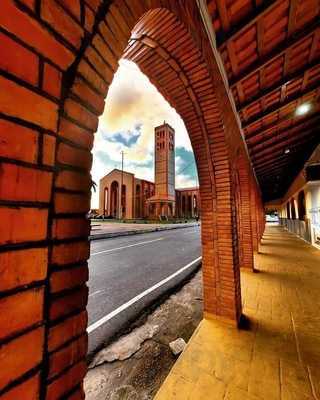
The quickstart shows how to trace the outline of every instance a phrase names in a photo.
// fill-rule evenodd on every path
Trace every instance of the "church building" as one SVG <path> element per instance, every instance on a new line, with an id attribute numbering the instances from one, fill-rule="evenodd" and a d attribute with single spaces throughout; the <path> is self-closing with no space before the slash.
<path id="1" fill-rule="evenodd" d="M 109 217 L 127 219 L 131 219 L 148 218 L 152 219 L 167 218 L 197 218 L 200 214 L 200 204 L 199 187 L 175 189 L 175 131 L 166 121 L 162 125 L 155 128 L 155 182 L 137 178 L 132 173 L 115 169 L 106 175 L 100 180 L 99 187 L 99 214 Z"/>

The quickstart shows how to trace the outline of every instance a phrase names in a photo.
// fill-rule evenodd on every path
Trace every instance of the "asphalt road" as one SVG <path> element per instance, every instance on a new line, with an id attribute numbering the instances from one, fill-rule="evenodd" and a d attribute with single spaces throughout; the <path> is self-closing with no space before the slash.
<path id="1" fill-rule="evenodd" d="M 200 226 L 188 228 L 143 234 L 96 241 L 91 242 L 91 254 L 89 262 L 89 295 L 88 308 L 89 322 L 88 326 L 89 340 L 89 355 L 93 354 L 102 344 L 107 342 L 119 332 L 127 323 L 133 319 L 158 298 L 177 285 L 193 271 L 198 267 L 201 261 Z"/>

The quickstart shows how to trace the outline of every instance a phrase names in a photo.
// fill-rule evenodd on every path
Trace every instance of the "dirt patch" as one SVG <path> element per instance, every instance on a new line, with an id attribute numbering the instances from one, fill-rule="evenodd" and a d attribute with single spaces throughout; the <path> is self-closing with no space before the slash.
<path id="1" fill-rule="evenodd" d="M 171 296 L 148 316 L 144 324 L 135 328 L 128 334 L 122 337 L 97 353 L 90 365 L 89 371 L 85 379 L 86 400 L 151 400 L 154 396 L 170 370 L 176 359 L 169 347 L 169 343 L 180 337 L 187 342 L 200 321 L 202 317 L 202 289 L 201 270 L 180 290 Z"/>

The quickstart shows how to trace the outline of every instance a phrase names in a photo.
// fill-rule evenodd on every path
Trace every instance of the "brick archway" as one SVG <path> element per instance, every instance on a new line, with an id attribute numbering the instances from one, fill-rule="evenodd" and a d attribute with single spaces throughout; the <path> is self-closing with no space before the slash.
<path id="1" fill-rule="evenodd" d="M 235 188 L 232 171 L 233 160 L 244 145 L 217 63 L 207 38 L 196 2 L 188 2 L 183 6 L 171 0 L 115 0 L 111 2 L 92 0 L 66 3 L 62 6 L 52 1 L 42 2 L 40 9 L 31 1 L 3 0 L 0 22 L 8 48 L 28 60 L 27 67 L 22 69 L 17 58 L 8 58 L 7 72 L 0 76 L 1 87 L 4 91 L 0 98 L 1 116 L 1 133 L 9 145 L 0 149 L 6 161 L 2 178 L 8 184 L 2 199 L 1 217 L 12 229 L 1 232 L 0 264 L 6 273 L 1 288 L 7 296 L 4 305 L 15 314 L 14 323 L 5 318 L 2 341 L 9 346 L 6 351 L 12 359 L 18 354 L 23 360 L 17 369 L 7 369 L 0 383 L 0 392 L 17 399 L 27 392 L 29 397 L 50 400 L 61 398 L 82 398 L 81 382 L 86 372 L 86 315 L 89 244 L 87 239 L 90 228 L 84 214 L 89 210 L 91 150 L 99 116 L 119 59 L 123 56 L 136 62 L 183 119 L 189 132 L 196 159 L 200 184 L 205 315 L 238 323 L 241 313 L 238 243 L 235 209 Z M 28 342 L 34 343 L 35 351 L 26 357 L 24 348 Z M 14 138 L 5 133 L 11 131 L 16 133 Z M 251 186 L 253 195 L 257 196 L 256 189 Z"/>
<path id="2" fill-rule="evenodd" d="M 141 9 L 140 14 L 130 18 L 121 14 L 122 9 L 112 4 L 104 22 L 100 24 L 96 34 L 76 66 L 68 94 L 65 99 L 62 119 L 60 123 L 64 124 L 66 119 L 85 129 L 95 130 L 97 125 L 97 115 L 102 112 L 95 103 L 101 104 L 117 67 L 117 60 L 122 56 L 137 63 L 140 68 L 182 117 L 189 133 L 198 167 L 202 203 L 203 237 L 203 262 L 205 274 L 211 275 L 211 279 L 205 279 L 205 312 L 238 322 L 241 312 L 241 306 L 237 249 L 237 235 L 234 229 L 236 222 L 233 213 L 234 194 L 230 172 L 230 150 L 223 127 L 223 122 L 215 92 L 215 83 L 211 77 L 203 55 L 190 34 L 177 16 L 167 8 Z M 225 282 L 222 276 L 214 271 L 220 265 L 224 265 L 228 277 Z M 218 223 L 220 203 L 223 208 L 224 227 Z M 89 86 L 95 94 L 95 99 L 90 98 L 87 93 Z M 225 240 L 214 241 L 214 231 Z M 225 178 L 229 176 L 229 181 L 216 179 L 222 172 Z M 218 250 L 220 246 L 224 248 L 229 244 L 230 252 Z M 80 195 L 79 202 L 85 201 L 86 195 Z M 230 284 L 235 290 L 230 294 Z M 105 50 L 109 44 L 109 51 Z"/>

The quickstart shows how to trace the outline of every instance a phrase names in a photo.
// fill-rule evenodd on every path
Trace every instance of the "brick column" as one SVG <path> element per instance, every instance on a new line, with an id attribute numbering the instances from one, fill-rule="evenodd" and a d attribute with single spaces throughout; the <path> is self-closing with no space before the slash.
<path id="1" fill-rule="evenodd" d="M 239 183 L 240 199 L 241 227 L 241 236 L 242 256 L 240 266 L 241 267 L 252 270 L 254 269 L 253 248 L 252 222 L 251 217 L 252 210 L 251 205 L 251 187 L 250 183 L 251 178 L 249 174 L 249 167 L 246 162 L 243 156 L 239 158 L 238 166 L 239 176 Z"/>
<path id="2" fill-rule="evenodd" d="M 258 206 L 256 196 L 256 191 L 255 184 L 253 176 L 251 180 L 250 191 L 250 198 L 251 218 L 251 225 L 252 237 L 253 251 L 258 251 L 258 216 L 257 214 L 258 210 Z"/>
<path id="3" fill-rule="evenodd" d="M 240 241 L 237 217 L 237 199 L 236 186 L 232 176 L 230 162 L 225 142 L 219 134 L 212 142 L 211 154 L 214 161 L 214 175 L 210 197 L 205 191 L 207 184 L 202 185 L 200 177 L 200 187 L 202 231 L 204 287 L 204 306 L 205 316 L 217 318 L 238 324 L 242 313 L 240 281 L 239 250 Z"/>

